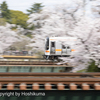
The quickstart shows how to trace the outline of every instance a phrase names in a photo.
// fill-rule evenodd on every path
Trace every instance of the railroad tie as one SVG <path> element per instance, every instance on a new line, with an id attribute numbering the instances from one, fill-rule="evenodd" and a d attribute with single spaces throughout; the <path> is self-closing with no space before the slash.
<path id="1" fill-rule="evenodd" d="M 45 90 L 52 90 L 51 84 L 50 83 L 46 83 L 45 86 Z"/>
<path id="2" fill-rule="evenodd" d="M 64 85 L 63 83 L 53 84 L 49 83 L 46 83 L 42 84 L 42 87 L 43 86 L 45 87 L 41 89 L 43 89 L 44 90 L 92 90 L 90 89 L 95 90 L 100 90 L 100 83 L 90 84 L 90 85 L 86 83 L 78 84 L 72 83 Z M 19 90 L 28 90 L 28 84 L 24 83 L 17 84 L 11 83 L 7 83 L 9 84 L 0 84 L 0 90 L 2 90 L 6 88 L 8 90 L 12 90 L 16 89 L 16 85 Z M 30 86 L 33 86 L 29 89 L 34 90 L 40 90 L 41 88 L 41 86 L 41 84 L 37 83 L 32 83 L 34 84 L 30 84 Z M 93 88 L 90 87 L 93 86 Z M 67 86 L 69 87 L 66 87 Z"/>
<path id="3" fill-rule="evenodd" d="M 39 90 L 39 84 L 37 83 L 33 83 L 32 88 L 34 90 Z"/>
<path id="4" fill-rule="evenodd" d="M 58 83 L 57 86 L 58 90 L 64 90 L 65 86 L 64 88 L 64 84 L 60 83 Z"/>
<path id="5" fill-rule="evenodd" d="M 82 89 L 85 90 L 89 90 L 90 88 L 88 84 L 87 83 L 83 83 L 82 85 Z"/>
<path id="6" fill-rule="evenodd" d="M 0 91 L 2 88 L 2 84 L 0 82 Z"/>
<path id="7" fill-rule="evenodd" d="M 25 83 L 21 83 L 20 86 L 20 90 L 26 90 L 27 88 L 26 89 L 26 84 Z"/>
<path id="8" fill-rule="evenodd" d="M 70 90 L 77 90 L 77 85 L 74 84 L 76 83 L 70 83 Z"/>
<path id="9" fill-rule="evenodd" d="M 14 90 L 14 84 L 12 83 L 8 83 L 7 88 L 7 90 Z"/>
<path id="10" fill-rule="evenodd" d="M 100 84 L 99 83 L 95 83 L 94 86 L 95 91 L 96 90 L 100 90 Z"/>

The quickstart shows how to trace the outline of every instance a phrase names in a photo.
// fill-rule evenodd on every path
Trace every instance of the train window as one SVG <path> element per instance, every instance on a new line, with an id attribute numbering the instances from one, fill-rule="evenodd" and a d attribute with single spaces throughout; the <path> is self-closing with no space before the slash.
<path id="1" fill-rule="evenodd" d="M 66 49 L 65 45 L 62 45 L 62 49 Z"/>
<path id="2" fill-rule="evenodd" d="M 51 47 L 55 47 L 55 42 L 51 42 Z"/>
<path id="3" fill-rule="evenodd" d="M 47 38 L 46 45 L 46 50 L 50 49 L 49 48 L 49 38 Z"/>
<path id="4" fill-rule="evenodd" d="M 67 45 L 67 49 L 70 49 L 69 45 L 68 47 Z"/>

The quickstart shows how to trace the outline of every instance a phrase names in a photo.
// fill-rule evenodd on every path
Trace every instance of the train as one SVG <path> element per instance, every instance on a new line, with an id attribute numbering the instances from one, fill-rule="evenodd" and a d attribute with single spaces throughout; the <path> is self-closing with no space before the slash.
<path id="1" fill-rule="evenodd" d="M 72 54 L 70 53 L 76 50 L 71 47 L 71 43 L 73 43 L 78 39 L 74 37 L 47 37 L 45 40 L 45 52 L 43 56 L 45 59 L 54 60 L 54 59 L 58 59 L 58 57 L 68 57 Z M 66 43 L 67 43 L 67 45 L 63 44 Z"/>
<path id="2" fill-rule="evenodd" d="M 45 51 L 43 57 L 45 59 L 50 60 L 54 60 L 54 59 L 58 60 L 59 57 L 70 57 L 73 51 L 75 51 L 75 50 L 72 46 L 72 44 L 76 42 L 77 40 L 77 38 L 73 37 L 57 37 L 53 36 L 51 37 L 47 37 L 45 40 Z M 28 55 L 31 56 L 33 56 L 33 52 L 25 51 L 27 50 L 23 50 L 21 51 L 5 51 L 4 50 L 3 55 L 13 55 L 20 56 L 18 55 L 23 56 L 27 55 L 28 57 Z"/>

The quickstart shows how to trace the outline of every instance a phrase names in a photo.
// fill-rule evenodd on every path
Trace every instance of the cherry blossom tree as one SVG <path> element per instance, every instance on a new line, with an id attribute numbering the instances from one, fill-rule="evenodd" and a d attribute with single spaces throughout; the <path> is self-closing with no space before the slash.
<path id="1" fill-rule="evenodd" d="M 0 54 L 2 54 L 4 50 L 8 48 L 12 45 L 14 44 L 12 43 L 18 42 L 22 42 L 23 41 L 24 43 L 25 40 L 30 41 L 30 39 L 24 35 L 25 31 L 24 33 L 25 30 L 19 26 L 18 25 L 16 31 L 13 31 L 12 28 L 17 26 L 14 24 L 5 23 L 7 24 L 4 26 L 0 26 Z M 19 34 L 20 33 L 22 34 Z"/>
<path id="2" fill-rule="evenodd" d="M 68 58 L 60 58 L 64 60 L 63 61 L 57 64 L 66 63 L 68 63 L 70 67 L 71 66 L 76 67 L 72 70 L 73 72 L 82 69 L 87 68 L 87 67 L 91 61 L 92 60 L 94 60 L 98 66 L 99 68 L 100 66 L 100 26 L 99 21 L 100 23 L 99 12 L 100 12 L 98 4 L 99 0 L 95 1 L 85 0 L 82 1 L 74 0 L 74 5 L 71 6 L 67 5 L 60 6 L 55 9 L 51 10 L 44 9 L 41 13 L 37 14 L 31 14 L 29 17 L 28 23 L 30 24 L 29 26 L 33 25 L 33 23 L 36 27 L 36 28 L 33 32 L 34 38 L 30 41 L 34 43 L 32 43 L 29 45 L 35 47 L 33 48 L 38 48 L 42 50 L 44 49 L 44 40 L 46 37 L 55 36 L 60 36 L 64 37 L 66 36 L 76 37 L 77 39 L 76 44 L 75 42 L 72 46 L 75 48 L 75 52 L 72 52 L 72 55 Z M 38 27 L 36 26 L 40 25 L 40 27 Z M 92 4 L 96 3 L 95 4 L 95 5 Z M 65 43 L 63 44 L 68 44 L 66 43 Z"/>
<path id="3" fill-rule="evenodd" d="M 4 49 L 5 49 L 10 46 L 13 42 L 18 41 L 18 37 L 16 33 L 14 31 L 10 31 L 12 30 L 8 27 L 6 26 L 0 26 L 0 53 L 2 53 Z"/>
<path id="4" fill-rule="evenodd" d="M 30 20 L 29 18 L 28 23 L 30 28 L 33 24 L 36 27 L 34 31 L 33 32 L 34 37 L 31 41 L 34 43 L 30 44 L 30 46 L 34 46 L 34 48 L 37 47 L 35 48 L 39 48 L 43 50 L 44 48 L 44 41 L 43 41 L 46 37 L 55 36 L 63 36 L 61 35 L 66 36 L 66 35 L 69 36 L 71 35 L 67 33 L 72 30 L 73 30 L 76 25 L 77 21 L 76 22 L 76 17 L 74 16 L 78 9 L 79 5 L 77 4 L 72 6 L 74 7 L 67 10 L 67 8 L 69 8 L 68 4 L 67 6 L 65 5 L 63 6 L 61 5 L 60 9 L 59 6 L 54 10 L 45 9 L 39 13 L 32 14 L 29 16 Z M 59 12 L 57 11 L 60 10 Z M 42 35 L 42 39 L 41 37 Z M 41 27 L 38 27 L 39 26 Z"/>

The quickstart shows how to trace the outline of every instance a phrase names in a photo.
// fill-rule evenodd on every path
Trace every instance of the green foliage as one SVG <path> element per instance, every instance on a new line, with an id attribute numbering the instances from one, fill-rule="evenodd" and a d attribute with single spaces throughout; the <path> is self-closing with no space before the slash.
<path id="1" fill-rule="evenodd" d="M 87 72 L 100 72 L 100 68 L 99 68 L 97 67 L 99 66 L 95 65 L 95 61 L 92 61 L 88 67 Z"/>
<path id="2" fill-rule="evenodd" d="M 8 8 L 6 1 L 5 1 L 0 5 L 1 17 L 4 17 L 2 18 L 6 19 L 7 22 L 11 24 L 14 24 L 19 25 L 24 28 L 26 29 L 28 25 L 26 24 L 28 23 L 26 23 L 28 19 L 28 15 L 27 15 L 24 13 L 20 11 L 10 10 Z M 2 22 L 1 21 L 1 23 L 2 23 Z"/>
<path id="3" fill-rule="evenodd" d="M 6 24 L 6 20 L 4 18 L 0 18 L 0 26 L 5 26 Z"/>
<path id="4" fill-rule="evenodd" d="M 43 10 L 41 9 L 45 6 L 42 6 L 42 3 L 34 3 L 31 8 L 26 11 L 30 13 L 29 14 L 35 13 L 39 13 Z"/>
<path id="5" fill-rule="evenodd" d="M 33 25 L 30 27 L 26 27 L 30 30 L 34 30 L 35 28 L 35 26 Z"/>
<path id="6" fill-rule="evenodd" d="M 76 72 L 81 72 L 79 73 L 83 72 L 86 72 L 86 69 L 83 69 Z"/>
<path id="7" fill-rule="evenodd" d="M 10 12 L 7 5 L 6 1 L 3 1 L 3 2 L 0 6 L 1 13 L 2 17 L 8 20 L 10 17 Z"/>
<path id="8" fill-rule="evenodd" d="M 2 19 L 0 17 L 0 25 L 5 25 L 6 23 L 7 22 L 11 24 L 14 24 L 19 25 L 25 29 L 33 30 L 37 27 L 38 28 L 40 28 L 40 25 L 34 26 L 34 25 L 30 27 L 29 28 L 27 22 L 28 18 L 28 15 L 20 11 L 10 10 L 8 8 L 6 1 L 3 1 L 1 5 L 0 6 L 1 15 Z M 34 3 L 30 9 L 28 10 L 27 10 L 30 14 L 33 13 L 40 13 L 40 12 L 44 6 L 42 6 L 42 3 Z M 12 30 L 16 31 L 16 27 L 14 28 L 12 28 Z M 31 35 L 30 34 L 26 35 L 31 38 Z"/>
<path id="9" fill-rule="evenodd" d="M 15 27 L 10 28 L 13 30 L 11 31 L 17 31 L 17 26 Z"/>
<path id="10" fill-rule="evenodd" d="M 26 23 L 28 19 L 28 15 L 27 15 L 24 13 L 20 11 L 10 10 L 10 17 L 11 15 L 9 22 L 9 23 L 19 25 L 24 28 L 26 29 L 28 25 L 26 24 L 28 23 Z"/>
<path id="11" fill-rule="evenodd" d="M 29 32 L 24 35 L 28 36 L 26 37 L 33 38 L 31 33 Z"/>

